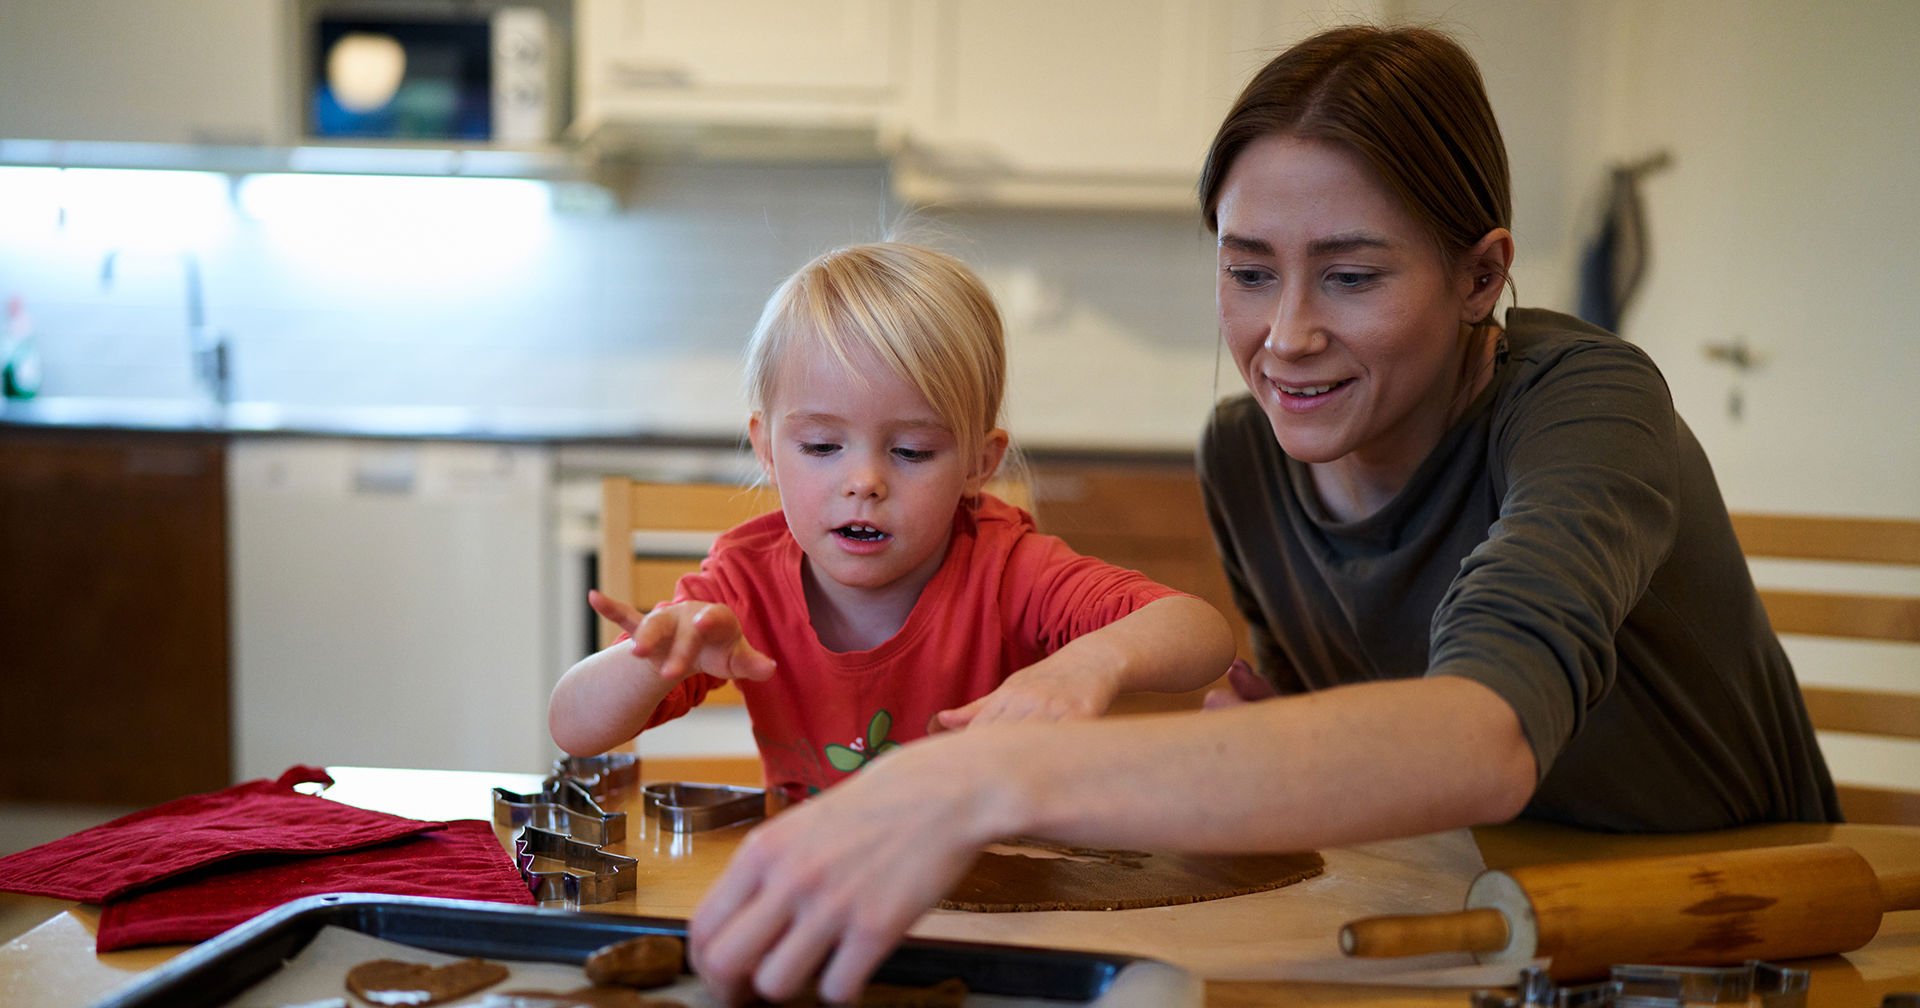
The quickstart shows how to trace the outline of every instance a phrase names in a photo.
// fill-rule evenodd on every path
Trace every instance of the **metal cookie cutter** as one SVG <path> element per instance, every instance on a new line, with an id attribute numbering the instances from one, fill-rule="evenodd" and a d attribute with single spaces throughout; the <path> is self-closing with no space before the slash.
<path id="1" fill-rule="evenodd" d="M 576 781 L 584 787 L 596 803 L 605 803 L 615 798 L 631 793 L 638 787 L 640 774 L 640 758 L 636 753 L 623 752 L 581 757 L 571 756 L 554 760 L 549 781 L 568 779 Z"/>
<path id="2" fill-rule="evenodd" d="M 732 785 L 671 782 L 650 784 L 643 788 L 644 805 L 653 810 L 661 827 L 676 833 L 696 832 L 721 828 L 763 817 L 765 812 L 766 793 L 764 789 Z"/>
<path id="3" fill-rule="evenodd" d="M 607 853 L 597 845 L 534 826 L 526 826 L 515 836 L 515 860 L 523 879 L 538 901 L 564 900 L 570 906 L 608 902 L 635 890 L 637 858 Z M 555 870 L 535 867 L 541 860 L 558 861 L 563 867 Z"/>
<path id="4" fill-rule="evenodd" d="M 625 839 L 627 812 L 605 812 L 584 785 L 574 779 L 562 777 L 548 779 L 537 794 L 524 794 L 497 787 L 493 789 L 495 824 L 512 827 L 531 826 L 565 835 L 596 846 L 619 842 Z"/>
<path id="5" fill-rule="evenodd" d="M 1515 994 L 1479 990 L 1470 997 L 1473 1008 L 1676 1008 L 1706 1004 L 1754 1004 L 1767 1008 L 1805 1008 L 1810 972 L 1752 960 L 1739 967 L 1692 967 L 1641 965 L 1614 966 L 1607 981 L 1557 988 L 1543 968 L 1531 967 L 1521 970 Z"/>

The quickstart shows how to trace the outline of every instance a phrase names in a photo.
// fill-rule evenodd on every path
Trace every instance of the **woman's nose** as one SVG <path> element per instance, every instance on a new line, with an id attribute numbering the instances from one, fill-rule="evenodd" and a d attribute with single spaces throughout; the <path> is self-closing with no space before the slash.
<path id="1" fill-rule="evenodd" d="M 1315 317 L 1303 305 L 1282 299 L 1269 322 L 1264 346 L 1271 354 L 1284 359 L 1295 359 L 1312 355 L 1324 349 L 1327 342 L 1326 332 Z"/>

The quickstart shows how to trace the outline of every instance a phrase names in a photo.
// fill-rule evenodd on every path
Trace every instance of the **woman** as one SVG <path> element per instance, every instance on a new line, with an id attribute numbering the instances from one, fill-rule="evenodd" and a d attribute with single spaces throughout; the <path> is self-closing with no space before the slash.
<path id="1" fill-rule="evenodd" d="M 1197 713 L 1043 726 L 995 725 L 905 747 L 837 789 L 756 829 L 694 916 L 695 964 L 719 992 L 787 996 L 819 968 L 822 995 L 848 998 L 914 919 L 952 885 L 981 846 L 1005 835 L 1041 835 L 1072 844 L 1211 852 L 1309 849 L 1503 821 L 1523 813 L 1606 830 L 1698 830 L 1763 820 L 1837 820 L 1837 804 L 1788 665 L 1761 611 L 1704 454 L 1675 413 L 1657 369 L 1632 345 L 1561 315 L 1516 309 L 1493 320 L 1514 254 L 1505 152 L 1476 67 L 1458 45 L 1431 30 L 1351 27 L 1326 32 L 1289 49 L 1255 76 L 1217 133 L 1200 183 L 1204 213 L 1218 235 L 1220 333 L 1251 393 L 1218 409 L 1200 450 L 1203 486 L 1230 580 L 1253 632 L 1259 674 L 1233 677 L 1242 701 Z"/>

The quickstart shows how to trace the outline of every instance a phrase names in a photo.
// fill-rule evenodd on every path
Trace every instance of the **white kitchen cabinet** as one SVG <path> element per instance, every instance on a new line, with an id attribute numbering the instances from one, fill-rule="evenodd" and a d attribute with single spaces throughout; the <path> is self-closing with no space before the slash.
<path id="1" fill-rule="evenodd" d="M 234 440 L 227 459 L 232 611 L 234 764 L 238 777 L 275 776 L 291 764 L 346 764 L 543 772 L 556 752 L 545 731 L 546 696 L 557 675 L 552 644 L 552 450 L 539 446 L 447 442 L 248 437 Z"/>
<path id="2" fill-rule="evenodd" d="M 929 0 L 911 26 L 901 127 L 905 140 L 895 170 L 896 191 L 909 202 L 1190 209 L 1207 142 L 1248 76 L 1278 50 L 1322 26 L 1307 0 L 1052 0 Z M 1385 2 L 1352 3 L 1350 17 L 1367 18 Z"/>
<path id="3" fill-rule="evenodd" d="M 671 0 L 578 0 L 578 133 L 589 137 L 601 130 L 625 131 L 626 139 L 647 143 L 649 129 L 672 135 L 674 127 L 803 130 L 823 135 L 839 129 L 864 133 L 869 143 L 880 118 L 897 100 L 901 53 L 899 37 L 908 8 L 897 0 L 732 0 L 721 13 L 713 5 Z"/>
<path id="4" fill-rule="evenodd" d="M 130 3 L 123 0 L 0 0 L 0 138 L 95 140 L 247 145 L 280 142 L 288 135 L 282 28 L 283 4 L 248 0 L 170 0 L 164 3 Z"/>

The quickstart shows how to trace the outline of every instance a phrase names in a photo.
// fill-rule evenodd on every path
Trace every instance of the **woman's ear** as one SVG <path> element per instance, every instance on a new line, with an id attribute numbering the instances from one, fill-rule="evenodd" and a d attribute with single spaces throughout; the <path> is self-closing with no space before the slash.
<path id="1" fill-rule="evenodd" d="M 1463 254 L 1461 262 L 1462 321 L 1471 324 L 1482 322 L 1491 316 L 1507 286 L 1514 253 L 1514 241 L 1510 231 L 1505 228 L 1494 228 Z"/>
<path id="2" fill-rule="evenodd" d="M 996 427 L 989 431 L 981 445 L 975 468 L 968 478 L 965 489 L 965 496 L 974 497 L 981 493 L 985 485 L 997 471 L 1009 447 L 1010 437 L 1004 429 Z"/>
<path id="3" fill-rule="evenodd" d="M 749 417 L 749 439 L 766 482 L 777 490 L 777 482 L 771 454 L 770 432 L 761 412 L 755 411 Z"/>

